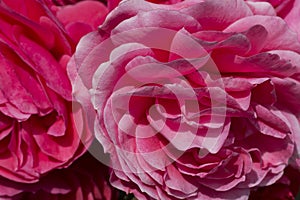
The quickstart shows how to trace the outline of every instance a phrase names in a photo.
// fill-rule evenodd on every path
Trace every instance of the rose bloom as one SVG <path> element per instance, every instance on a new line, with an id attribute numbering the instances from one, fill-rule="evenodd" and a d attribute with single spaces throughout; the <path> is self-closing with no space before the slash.
<path id="1" fill-rule="evenodd" d="M 109 174 L 108 169 L 92 156 L 90 154 L 86 153 L 72 164 L 71 166 L 66 169 L 55 170 L 40 179 L 38 183 L 29 184 L 17 183 L 5 180 L 1 177 L 0 182 L 2 186 L 0 193 L 1 199 L 24 200 L 51 200 L 55 199 L 60 200 L 80 200 L 82 199 L 93 200 L 97 199 L 102 200 L 112 200 L 117 199 L 117 191 L 113 190 L 108 183 Z M 15 196 L 11 197 L 1 196 L 6 194 L 8 190 Z"/>
<path id="2" fill-rule="evenodd" d="M 42 1 L 28 0 L 24 1 L 20 0 L 15 1 L 5 0 L 0 2 L 0 21 L 1 25 L 0 42 L 1 67 L 0 75 L 0 168 L 1 182 L 12 181 L 24 183 L 31 183 L 36 182 L 45 174 L 54 169 L 68 167 L 75 159 L 83 154 L 93 138 L 85 125 L 81 107 L 72 103 L 71 85 L 66 72 L 66 64 L 76 45 L 73 35 L 78 35 L 67 28 L 70 23 L 75 26 L 80 22 L 82 26 L 92 26 L 91 30 L 96 30 L 96 21 L 100 24 L 101 20 L 90 21 L 86 19 L 80 20 L 71 16 L 67 19 L 65 12 L 71 13 L 69 9 L 74 8 L 77 14 L 78 9 L 85 10 L 89 7 L 102 11 L 104 6 L 99 2 L 94 2 L 89 6 L 89 2 L 83 2 L 73 7 L 60 7 L 56 13 L 50 10 L 54 5 Z M 0 188 L 2 195 L 10 195 L 9 191 L 3 194 L 3 184 Z M 106 10 L 103 15 L 107 14 Z"/>
<path id="3" fill-rule="evenodd" d="M 171 5 L 160 5 L 138 0 L 122 1 L 117 8 L 111 12 L 98 30 L 82 38 L 73 57 L 67 68 L 73 72 L 74 93 L 85 106 L 90 102 L 94 109 L 90 114 L 96 113 L 94 127 L 97 138 L 111 157 L 110 165 L 113 169 L 110 180 L 112 185 L 128 193 L 133 193 L 137 199 L 248 199 L 251 191 L 255 191 L 259 188 L 272 185 L 281 179 L 287 166 L 292 162 L 294 166 L 299 167 L 296 163 L 299 155 L 299 123 L 300 105 L 299 80 L 300 44 L 296 35 L 276 13 L 271 5 L 240 0 L 190 0 Z"/>

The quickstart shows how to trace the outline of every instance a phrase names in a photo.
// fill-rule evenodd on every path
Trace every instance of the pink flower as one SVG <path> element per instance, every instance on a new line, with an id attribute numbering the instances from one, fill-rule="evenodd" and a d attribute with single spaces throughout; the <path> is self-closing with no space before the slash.
<path id="1" fill-rule="evenodd" d="M 17 182 L 28 183 L 36 182 L 45 174 L 54 169 L 67 167 L 78 157 L 84 153 L 92 138 L 84 124 L 84 118 L 80 106 L 72 104 L 71 85 L 67 75 L 65 64 L 74 50 L 75 44 L 66 32 L 62 25 L 49 9 L 43 1 L 28 0 L 24 1 L 19 0 L 15 1 L 5 0 L 0 2 L 0 22 L 1 26 L 0 39 L 0 55 L 1 59 L 0 82 L 0 169 L 1 177 Z"/>
<path id="2" fill-rule="evenodd" d="M 108 182 L 109 173 L 107 168 L 100 163 L 89 154 L 86 154 L 74 162 L 71 166 L 66 169 L 62 169 L 53 171 L 41 178 L 39 182 L 31 184 L 16 183 L 0 178 L 0 182 L 2 186 L 0 193 L 1 199 L 24 200 L 51 200 L 55 199 L 70 200 L 75 200 L 88 199 L 92 200 L 96 199 L 103 200 L 112 200 L 117 199 L 117 191 L 111 188 Z M 13 195 L 12 197 L 2 196 L 9 194 Z"/>
<path id="3" fill-rule="evenodd" d="M 110 178 L 112 185 L 128 193 L 132 193 L 139 199 L 248 199 L 250 192 L 258 187 L 270 186 L 281 178 L 286 167 L 299 153 L 299 122 L 297 118 L 300 114 L 299 97 L 300 44 L 296 35 L 276 13 L 270 4 L 248 3 L 242 0 L 189 0 L 171 5 L 160 5 L 138 0 L 129 0 L 123 2 L 111 12 L 99 30 L 89 34 L 80 41 L 76 52 L 68 66 L 74 88 L 75 97 L 85 106 L 90 102 L 94 110 L 89 110 L 89 116 L 96 112 L 96 121 L 92 122 L 97 138 L 111 157 L 110 167 L 114 168 Z"/>

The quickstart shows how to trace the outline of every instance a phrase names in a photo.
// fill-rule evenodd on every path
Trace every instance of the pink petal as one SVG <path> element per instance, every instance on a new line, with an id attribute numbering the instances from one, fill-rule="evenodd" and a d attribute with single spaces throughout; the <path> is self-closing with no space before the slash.
<path id="1" fill-rule="evenodd" d="M 293 30 L 297 33 L 299 41 L 300 41 L 300 35 L 299 18 L 300 6 L 300 2 L 296 0 L 295 0 L 291 10 L 284 19 L 292 30 Z"/>
<path id="2" fill-rule="evenodd" d="M 169 165 L 167 168 L 167 173 L 165 179 L 166 186 L 171 189 L 180 191 L 185 193 L 188 194 L 195 192 L 197 190 L 197 186 L 193 185 L 192 183 L 188 182 L 188 180 L 183 177 L 173 165 Z"/>
<path id="3" fill-rule="evenodd" d="M 255 15 L 263 15 L 276 16 L 276 12 L 273 7 L 269 3 L 265 2 L 256 2 L 246 1 L 246 2 L 253 13 Z"/>
<path id="4" fill-rule="evenodd" d="M 194 17 L 201 25 L 204 29 L 209 30 L 221 30 L 225 28 L 229 25 L 238 20 L 247 16 L 251 16 L 252 12 L 243 0 L 228 0 L 218 1 L 208 0 L 194 5 L 182 10 L 181 12 L 185 13 Z"/>
<path id="5" fill-rule="evenodd" d="M 290 30 L 285 21 L 278 17 L 268 16 L 263 16 L 257 15 L 255 16 L 251 16 L 243 18 L 235 22 L 228 27 L 223 31 L 228 32 L 241 32 L 245 31 L 251 27 L 257 25 L 261 25 L 265 27 L 268 33 L 268 36 L 266 40 L 266 44 L 264 48 L 264 50 L 271 50 L 276 49 L 289 50 L 293 51 L 300 52 L 300 44 L 297 38 L 297 36 L 294 32 Z"/>

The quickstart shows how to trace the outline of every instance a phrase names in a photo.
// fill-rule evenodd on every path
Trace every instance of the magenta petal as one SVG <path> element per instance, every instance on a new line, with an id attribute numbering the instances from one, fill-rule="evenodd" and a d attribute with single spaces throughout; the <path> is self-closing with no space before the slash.
<path id="1" fill-rule="evenodd" d="M 66 28 L 66 30 L 72 39 L 77 43 L 78 43 L 83 36 L 92 31 L 92 27 L 84 23 L 76 22 L 68 24 L 65 28 Z"/>
<path id="2" fill-rule="evenodd" d="M 20 44 L 24 51 L 26 51 L 28 55 L 29 54 L 33 55 L 31 60 L 35 63 L 33 67 L 33 68 L 44 77 L 47 83 L 52 89 L 60 94 L 65 98 L 67 99 L 71 99 L 71 86 L 66 73 L 58 63 L 49 52 L 42 48 L 37 44 L 26 37 L 20 36 L 19 40 Z M 56 80 L 60 80 L 59 82 Z"/>
<path id="3" fill-rule="evenodd" d="M 25 114 L 26 113 L 34 114 L 38 112 L 37 108 L 34 103 L 32 98 L 28 93 L 27 91 L 22 85 L 18 79 L 18 77 L 13 67 L 14 63 L 9 63 L 5 58 L 1 56 L 2 57 L 0 62 L 1 62 L 2 69 L 0 72 L 1 76 L 0 77 L 0 88 L 2 92 L 11 103 L 22 112 Z"/>
<path id="4" fill-rule="evenodd" d="M 48 130 L 47 132 L 49 135 L 56 136 L 63 136 L 66 130 L 65 123 L 61 117 L 59 118 L 58 118 L 56 122 L 52 125 L 51 126 Z"/>
<path id="5" fill-rule="evenodd" d="M 108 12 L 107 7 L 106 9 L 105 5 L 100 2 L 92 1 L 81 1 L 83 2 L 79 2 L 74 5 L 70 5 L 62 7 L 56 14 L 58 19 L 65 25 L 66 25 L 73 22 L 79 22 L 84 23 L 90 25 L 94 30 L 98 26 L 103 22 L 104 18 Z"/>

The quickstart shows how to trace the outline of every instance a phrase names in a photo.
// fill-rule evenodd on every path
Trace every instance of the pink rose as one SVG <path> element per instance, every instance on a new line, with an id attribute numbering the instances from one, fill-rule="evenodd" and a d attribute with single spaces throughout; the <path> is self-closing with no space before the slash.
<path id="1" fill-rule="evenodd" d="M 300 44 L 296 35 L 281 18 L 275 16 L 275 11 L 270 4 L 253 3 L 249 4 L 242 0 L 190 0 L 171 5 L 160 5 L 138 0 L 129 0 L 123 2 L 111 12 L 99 30 L 89 34 L 81 39 L 76 52 L 68 66 L 74 87 L 75 98 L 87 107 L 89 100 L 94 109 L 87 114 L 92 115 L 96 111 L 96 119 L 93 123 L 96 136 L 111 157 L 110 165 L 113 169 L 110 180 L 112 185 L 128 193 L 132 193 L 139 199 L 248 199 L 250 192 L 258 187 L 270 186 L 281 178 L 290 160 L 294 160 L 299 153 L 299 121 L 300 107 L 299 80 Z"/>
<path id="2" fill-rule="evenodd" d="M 24 1 L 20 0 L 13 1 L 5 0 L 0 2 L 0 22 L 1 26 L 0 43 L 1 68 L 0 74 L 0 173 L 2 178 L 18 182 L 27 183 L 37 182 L 43 175 L 56 168 L 65 168 L 86 151 L 84 145 L 88 146 L 92 140 L 92 136 L 87 130 L 84 124 L 84 118 L 80 106 L 72 107 L 71 85 L 67 75 L 65 64 L 74 49 L 75 44 L 67 34 L 59 21 L 42 1 L 28 0 Z M 0 191 L 3 192 L 2 185 Z"/>
<path id="3" fill-rule="evenodd" d="M 41 178 L 39 182 L 31 184 L 16 183 L 0 178 L 0 183 L 2 186 L 0 193 L 1 199 L 23 200 L 51 200 L 55 199 L 68 200 L 79 200 L 88 199 L 92 200 L 96 199 L 103 200 L 112 200 L 117 199 L 118 192 L 116 190 L 112 189 L 108 182 L 109 173 L 107 168 L 100 163 L 89 154 L 86 154 L 74 162 L 71 166 L 66 169 L 57 170 L 53 171 Z M 14 195 L 13 197 L 3 196 L 9 194 Z"/>

